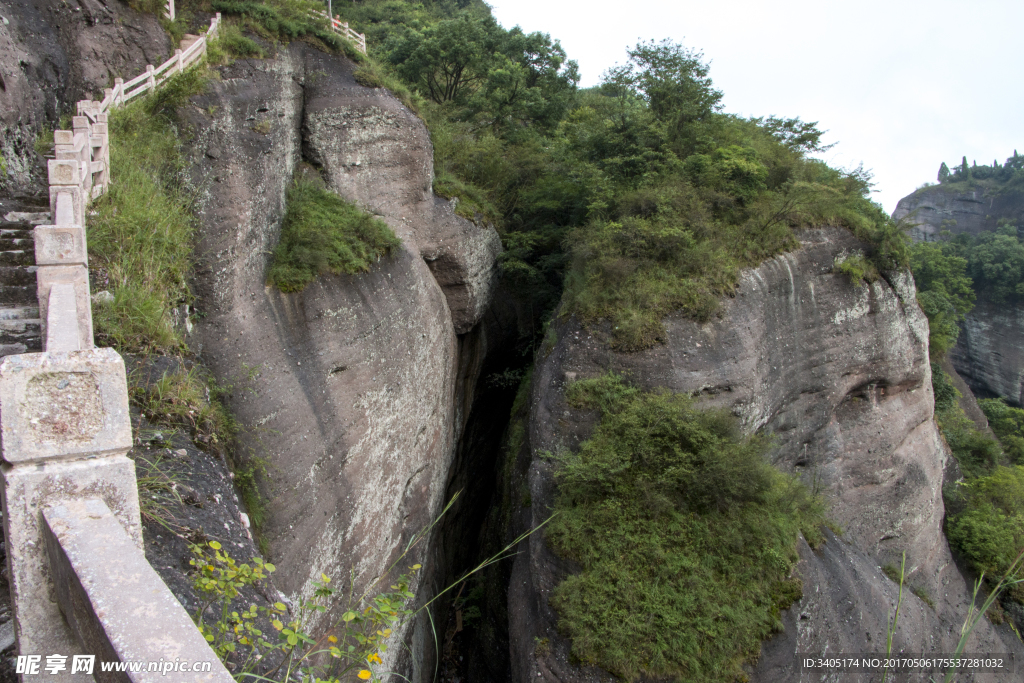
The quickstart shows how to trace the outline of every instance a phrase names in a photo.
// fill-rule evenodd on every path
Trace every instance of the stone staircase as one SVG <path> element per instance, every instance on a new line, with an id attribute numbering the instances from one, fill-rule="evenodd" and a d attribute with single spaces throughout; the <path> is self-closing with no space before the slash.
<path id="1" fill-rule="evenodd" d="M 23 203 L 4 202 L 4 209 L 13 208 L 0 216 L 0 357 L 42 350 L 39 309 L 37 291 L 33 228 L 37 225 L 44 225 L 52 222 L 48 206 Z"/>

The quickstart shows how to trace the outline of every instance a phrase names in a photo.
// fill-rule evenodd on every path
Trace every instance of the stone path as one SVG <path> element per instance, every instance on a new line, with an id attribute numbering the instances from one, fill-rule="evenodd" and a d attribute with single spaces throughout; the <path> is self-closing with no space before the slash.
<path id="1" fill-rule="evenodd" d="M 33 229 L 35 225 L 52 223 L 48 205 L 9 200 L 2 203 L 4 212 L 0 218 L 0 357 L 9 355 L 41 351 L 41 336 L 37 292 Z"/>

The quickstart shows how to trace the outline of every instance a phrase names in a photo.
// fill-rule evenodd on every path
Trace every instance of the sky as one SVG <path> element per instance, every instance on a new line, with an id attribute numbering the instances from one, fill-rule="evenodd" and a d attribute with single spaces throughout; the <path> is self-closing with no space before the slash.
<path id="1" fill-rule="evenodd" d="M 668 38 L 703 53 L 716 87 L 724 92 L 724 110 L 737 115 L 793 117 L 818 122 L 826 143 L 838 143 L 821 157 L 835 167 L 871 169 L 876 184 L 873 198 L 891 214 L 899 199 L 926 182 L 935 182 L 940 163 L 1005 161 L 1016 149 L 1024 150 L 1024 53 L 1019 49 L 1024 20 L 1024 0 L 923 1 L 749 0 L 635 0 L 615 3 L 599 0 L 493 0 L 492 11 L 502 25 L 551 34 L 579 64 L 583 86 L 596 85 L 605 69 L 627 60 L 626 49 L 643 40 Z"/>

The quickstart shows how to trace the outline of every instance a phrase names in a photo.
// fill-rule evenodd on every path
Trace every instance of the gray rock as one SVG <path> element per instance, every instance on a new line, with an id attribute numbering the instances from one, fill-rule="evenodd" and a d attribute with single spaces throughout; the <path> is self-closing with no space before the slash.
<path id="1" fill-rule="evenodd" d="M 976 235 L 982 232 L 995 230 L 999 219 L 1006 218 L 1018 225 L 1024 224 L 1024 202 L 1019 194 L 993 191 L 987 184 L 980 184 L 968 190 L 958 185 L 934 185 L 918 190 L 899 201 L 892 216 L 897 220 L 906 218 L 913 226 L 909 234 L 916 241 L 935 241 L 943 229 L 948 229 L 953 234 L 965 233 Z"/>
<path id="2" fill-rule="evenodd" d="M 433 151 L 426 125 L 385 90 L 368 90 L 354 84 L 341 60 L 313 51 L 307 53 L 306 72 L 327 74 L 305 84 L 306 102 L 303 125 L 305 154 L 326 173 L 329 183 L 343 196 L 377 213 L 424 258 L 445 295 L 457 334 L 465 334 L 479 321 L 490 302 L 498 280 L 497 257 L 501 250 L 500 239 L 491 225 L 479 227 L 454 213 L 454 203 L 435 197 L 431 190 L 433 175 Z"/>
<path id="3" fill-rule="evenodd" d="M 956 346 L 949 354 L 954 366 L 972 390 L 980 396 L 999 396 L 1017 405 L 1024 405 L 1024 351 L 1018 341 L 1024 336 L 1024 311 L 1017 301 L 992 301 L 985 291 L 980 290 L 974 309 L 966 317 Z M 985 184 L 980 184 L 971 190 L 954 185 L 930 186 L 901 199 L 893 215 L 897 219 L 907 217 L 914 225 L 910 233 L 916 241 L 934 241 L 944 228 L 955 234 L 965 233 L 974 235 L 995 230 L 1000 219 L 1005 219 L 1018 226 L 1024 226 L 1024 194 L 1005 191 L 997 192 Z"/>
<path id="4" fill-rule="evenodd" d="M 94 304 L 99 305 L 114 303 L 114 295 L 105 289 L 94 294 L 91 298 Z"/>
<path id="5" fill-rule="evenodd" d="M 229 407 L 243 426 L 243 446 L 267 460 L 271 476 L 263 493 L 269 516 L 262 531 L 278 569 L 274 580 L 293 603 L 308 598 L 321 571 L 338 578 L 354 569 L 357 593 L 394 561 L 410 534 L 425 526 L 440 509 L 466 410 L 485 336 L 471 330 L 460 338 L 456 333 L 475 323 L 490 293 L 485 285 L 441 280 L 422 257 L 423 245 L 441 243 L 452 253 L 492 254 L 463 270 L 493 274 L 495 250 L 487 251 L 486 230 L 443 213 L 448 205 L 431 196 L 431 151 L 425 126 L 385 90 L 359 87 L 351 76 L 353 65 L 342 57 L 329 57 L 293 42 L 273 60 L 236 60 L 195 104 L 188 123 L 197 133 L 191 149 L 196 187 L 201 187 L 196 288 L 203 316 L 196 323 L 192 344 L 215 374 L 236 384 Z M 298 294 L 283 294 L 265 284 L 269 256 L 278 240 L 288 183 L 303 158 L 319 163 L 332 188 L 383 218 L 403 241 L 392 257 L 381 259 L 367 274 L 320 277 Z M 410 661 L 387 664 L 411 674 L 411 661 L 430 667 L 433 645 L 428 630 L 416 633 Z M 255 133 L 247 122 L 254 101 L 279 114 L 267 135 Z M 423 563 L 423 587 L 433 581 L 423 543 L 401 564 Z M 349 139 L 327 124 L 340 119 L 359 123 L 362 132 Z M 340 617 L 337 604 L 321 617 L 324 625 Z M 473 290 L 461 308 L 453 292 Z M 413 587 L 425 597 L 431 588 Z"/>

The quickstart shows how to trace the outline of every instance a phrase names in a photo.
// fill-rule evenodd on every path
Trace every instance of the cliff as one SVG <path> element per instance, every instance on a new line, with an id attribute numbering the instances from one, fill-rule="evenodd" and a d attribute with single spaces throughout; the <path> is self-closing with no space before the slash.
<path id="1" fill-rule="evenodd" d="M 975 306 L 963 322 L 957 344 L 950 352 L 953 365 L 974 392 L 983 397 L 999 396 L 1020 406 L 1024 400 L 1024 356 L 1017 342 L 1024 333 L 1024 314 L 1016 302 L 991 301 L 983 289 L 979 289 Z M 1024 226 L 1024 195 L 1006 190 L 996 181 L 977 181 L 972 184 L 954 183 L 925 187 L 900 200 L 893 214 L 894 219 L 907 218 L 913 226 L 910 233 L 914 241 L 934 241 L 942 230 L 948 230 L 954 235 L 964 233 L 974 235 L 995 230 L 999 220 L 1007 220 L 1011 225 Z"/>
<path id="2" fill-rule="evenodd" d="M 425 125 L 387 91 L 359 86 L 352 77 L 353 64 L 295 43 L 270 60 L 240 60 L 221 70 L 222 78 L 194 102 L 188 121 L 197 134 L 192 143 L 194 181 L 201 190 L 197 287 L 201 315 L 192 344 L 219 378 L 250 378 L 245 391 L 234 391 L 230 409 L 246 428 L 242 443 L 267 464 L 265 495 L 270 517 L 262 533 L 279 568 L 275 582 L 294 600 L 309 596 L 322 571 L 343 580 L 352 568 L 358 589 L 378 577 L 396 560 L 412 534 L 429 524 L 443 506 L 449 472 L 466 419 L 485 346 L 485 335 L 471 332 L 488 306 L 497 275 L 498 236 L 491 227 L 479 227 L 453 214 L 449 203 L 432 194 L 432 150 Z M 268 255 L 278 238 L 286 188 L 298 163 L 314 162 L 334 190 L 385 220 L 403 241 L 399 251 L 361 275 L 321 277 L 298 294 L 284 294 L 264 284 Z M 421 546 L 399 568 L 423 561 L 427 587 L 434 571 Z M 425 662 L 426 632 L 418 634 L 413 661 Z M 322 625 L 341 617 L 334 610 L 322 615 Z"/>
<path id="3" fill-rule="evenodd" d="M 901 199 L 893 213 L 893 218 L 898 220 L 907 218 L 912 225 L 910 235 L 914 241 L 935 241 L 942 230 L 948 230 L 953 234 L 965 233 L 975 235 L 985 231 L 994 231 L 999 219 L 1007 219 L 1018 225 L 1024 223 L 1024 199 L 1018 193 L 1000 192 L 1001 184 L 993 180 L 982 180 L 969 183 L 952 183 L 926 186 Z"/>
<path id="4" fill-rule="evenodd" d="M 704 325 L 672 315 L 665 320 L 667 343 L 633 355 L 609 351 L 607 328 L 586 329 L 571 319 L 559 324 L 557 345 L 539 364 L 534 374 L 526 443 L 519 455 L 533 504 L 519 516 L 520 526 L 541 523 L 554 497 L 553 463 L 539 457 L 540 452 L 575 447 L 591 433 L 593 417 L 565 403 L 567 383 L 614 370 L 645 389 L 662 388 L 699 395 L 705 405 L 730 408 L 747 430 L 774 435 L 773 463 L 818 484 L 831 504 L 831 516 L 845 532 L 841 539 L 829 534 L 823 549 L 814 552 L 802 542 L 796 574 L 803 580 L 803 597 L 784 614 L 786 632 L 767 642 L 751 676 L 759 681 L 808 680 L 795 665 L 795 652 L 884 652 L 885 625 L 898 588 L 878 568 L 907 552 L 908 582 L 935 596 L 935 609 L 906 594 L 895 649 L 905 652 L 952 651 L 967 607 L 968 587 L 952 561 L 942 530 L 943 506 L 941 490 L 947 455 L 932 419 L 933 403 L 927 349 L 927 322 L 916 304 L 913 280 L 904 272 L 863 287 L 831 271 L 837 255 L 864 247 L 844 230 L 829 228 L 802 232 L 800 248 L 744 273 L 736 295 L 725 302 L 721 317 Z M 569 643 L 558 634 L 557 616 L 548 603 L 548 594 L 572 568 L 553 554 L 539 533 L 532 536 L 515 563 L 508 596 L 514 680 L 606 680 L 605 673 L 571 664 Z M 980 651 L 1011 649 L 987 623 L 968 648 Z M 536 647 L 545 638 L 551 647 Z"/>

